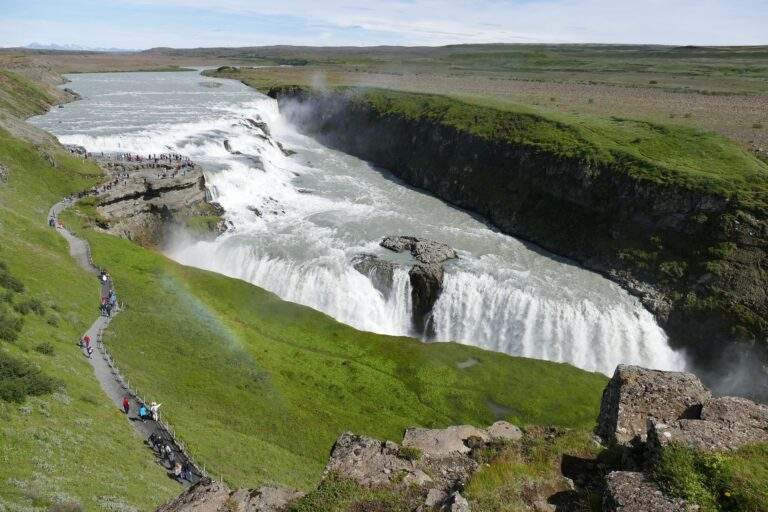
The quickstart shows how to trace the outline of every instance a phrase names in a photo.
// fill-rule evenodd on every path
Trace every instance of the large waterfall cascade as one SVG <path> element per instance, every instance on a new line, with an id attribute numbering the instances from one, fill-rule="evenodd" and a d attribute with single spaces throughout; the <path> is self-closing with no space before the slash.
<path id="1" fill-rule="evenodd" d="M 285 299 L 313 307 L 357 328 L 393 335 L 411 335 L 408 257 L 382 249 L 378 244 L 384 236 L 407 234 L 446 242 L 456 250 L 460 258 L 447 262 L 442 294 L 432 310 L 437 340 L 458 341 L 510 354 L 568 362 L 585 369 L 610 373 L 619 362 L 664 369 L 682 369 L 685 357 L 669 348 L 665 334 L 639 302 L 607 279 L 497 232 L 474 216 L 403 184 L 390 174 L 356 158 L 328 148 L 301 133 L 280 115 L 276 102 L 236 82 L 206 78 L 194 73 L 75 74 L 68 86 L 85 97 L 31 121 L 57 135 L 62 142 L 83 145 L 91 152 L 183 153 L 204 166 L 212 197 L 223 206 L 232 229 L 213 241 L 195 241 L 180 234 L 169 242 L 166 253 L 177 261 L 242 279 L 267 289 Z M 398 263 L 390 292 L 383 292 L 351 265 L 354 258 L 364 252 Z"/>

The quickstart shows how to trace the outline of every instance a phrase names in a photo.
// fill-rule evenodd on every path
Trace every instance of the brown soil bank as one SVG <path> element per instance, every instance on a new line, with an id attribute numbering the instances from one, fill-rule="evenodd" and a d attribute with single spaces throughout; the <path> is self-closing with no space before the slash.
<path id="1" fill-rule="evenodd" d="M 726 140 L 710 138 L 708 134 L 646 124 L 634 144 L 658 150 L 666 145 L 690 145 L 691 160 L 684 164 L 695 170 L 682 172 L 637 152 L 581 146 L 581 133 L 571 126 L 525 113 L 507 112 L 441 97 L 376 90 L 339 90 L 321 93 L 298 87 L 275 87 L 266 92 L 279 101 L 282 112 L 305 132 L 316 136 L 329 145 L 384 167 L 412 186 L 422 188 L 455 205 L 479 213 L 504 232 L 529 241 L 608 276 L 639 297 L 667 331 L 674 345 L 686 347 L 704 378 L 719 391 L 768 396 L 764 363 L 768 345 L 768 260 L 767 167 L 755 160 L 747 175 L 734 173 L 729 177 L 729 154 L 708 153 L 714 144 L 735 151 Z M 696 171 L 695 166 L 708 167 L 710 155 L 713 166 L 719 156 L 720 174 Z M 688 149 L 672 148 L 676 158 L 687 157 Z"/>

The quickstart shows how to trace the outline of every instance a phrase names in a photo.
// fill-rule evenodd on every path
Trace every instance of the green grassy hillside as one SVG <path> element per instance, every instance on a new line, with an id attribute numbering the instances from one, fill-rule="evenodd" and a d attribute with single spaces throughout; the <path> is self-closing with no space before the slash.
<path id="1" fill-rule="evenodd" d="M 55 100 L 52 94 L 43 87 L 24 78 L 18 74 L 8 70 L 0 69 L 0 112 L 16 116 L 23 117 L 29 116 L 40 113 L 46 110 Z"/>
<path id="2" fill-rule="evenodd" d="M 124 372 L 146 397 L 163 403 L 164 416 L 174 425 L 197 459 L 213 473 L 240 487 L 273 481 L 306 489 L 318 480 L 335 437 L 345 430 L 399 440 L 405 427 L 413 425 L 438 426 L 459 423 L 486 425 L 497 419 L 492 409 L 500 405 L 509 411 L 505 418 L 519 424 L 554 424 L 588 428 L 593 426 L 605 377 L 560 364 L 511 357 L 457 344 L 425 344 L 413 339 L 389 337 L 357 331 L 311 309 L 279 300 L 277 296 L 243 282 L 176 264 L 163 256 L 121 239 L 81 230 L 91 243 L 96 262 L 109 269 L 128 309 L 112 323 L 105 341 Z M 474 356 L 480 363 L 463 371 L 456 365 Z M 71 212 L 65 219 L 74 225 L 83 220 Z"/>
<path id="3" fill-rule="evenodd" d="M 100 179 L 100 171 L 94 166 L 60 152 L 49 153 L 57 163 L 56 168 L 33 146 L 0 131 L 0 164 L 8 169 L 8 182 L 0 184 L 0 259 L 7 267 L 8 273 L 23 285 L 23 292 L 14 292 L 8 279 L 0 279 L 0 328 L 11 320 L 21 320 L 23 327 L 14 341 L 0 335 L 0 372 L 0 510 L 46 510 L 54 503 L 78 501 L 85 510 L 118 510 L 110 507 L 131 506 L 146 510 L 176 494 L 180 487 L 168 479 L 120 412 L 115 409 L 104 394 L 76 343 L 81 334 L 97 315 L 98 284 L 69 257 L 66 241 L 45 225 L 49 206 L 64 196 L 92 185 Z M 34 391 L 34 382 L 41 380 L 28 374 L 7 371 L 19 365 L 39 369 L 43 379 L 54 379 L 54 393 L 39 388 L 41 395 L 24 397 L 23 389 Z"/>

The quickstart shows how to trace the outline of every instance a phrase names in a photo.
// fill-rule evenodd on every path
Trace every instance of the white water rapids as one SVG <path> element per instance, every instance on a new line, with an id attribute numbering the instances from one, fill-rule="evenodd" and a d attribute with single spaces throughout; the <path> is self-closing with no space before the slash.
<path id="1" fill-rule="evenodd" d="M 683 369 L 685 357 L 669 348 L 665 334 L 637 300 L 606 279 L 500 233 L 469 214 L 399 182 L 393 176 L 358 159 L 326 147 L 299 132 L 282 118 L 274 101 L 236 82 L 204 78 L 193 72 L 173 73 L 74 74 L 68 86 L 85 97 L 31 121 L 58 136 L 62 142 L 83 145 L 91 152 L 182 153 L 204 166 L 212 197 L 222 205 L 234 229 L 209 242 L 196 242 L 181 236 L 169 244 L 166 254 L 179 262 L 229 275 L 271 290 L 284 299 L 311 306 L 360 329 L 395 335 L 410 335 L 410 286 L 406 267 L 396 271 L 393 291 L 385 296 L 351 265 L 353 256 L 367 252 L 405 265 L 407 258 L 378 247 L 383 236 L 406 234 L 443 241 L 458 250 L 459 259 L 447 262 L 444 289 L 433 311 L 438 341 L 458 341 L 514 355 L 569 362 L 582 368 L 610 374 L 619 362 L 663 369 Z M 267 122 L 269 137 L 246 120 Z M 297 153 L 287 157 L 277 146 L 277 141 Z M 225 149 L 224 140 L 244 155 L 234 155 Z M 262 167 L 245 155 L 259 156 Z"/>

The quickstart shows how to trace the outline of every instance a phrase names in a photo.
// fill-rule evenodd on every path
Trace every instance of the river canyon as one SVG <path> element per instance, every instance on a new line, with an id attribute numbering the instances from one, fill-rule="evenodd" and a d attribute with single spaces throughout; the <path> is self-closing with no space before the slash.
<path id="1" fill-rule="evenodd" d="M 421 335 L 413 331 L 411 293 L 407 270 L 413 262 L 408 255 L 393 253 L 378 245 L 388 235 L 410 235 L 447 243 L 459 256 L 446 262 L 443 289 L 432 311 L 434 335 L 428 341 L 455 341 L 513 355 L 566 362 L 584 369 L 610 374 L 620 362 L 673 371 L 687 367 L 684 353 L 671 349 L 663 330 L 635 297 L 604 277 L 494 229 L 478 217 L 404 184 L 386 170 L 323 145 L 283 118 L 276 101 L 235 81 L 203 77 L 196 72 L 74 74 L 67 85 L 83 98 L 31 120 L 34 124 L 55 134 L 62 143 L 82 145 L 90 152 L 152 154 L 174 152 L 191 158 L 204 169 L 211 199 L 222 205 L 229 230 L 214 239 L 199 240 L 180 231 L 168 238 L 161 249 L 176 261 L 241 279 L 269 290 L 284 299 L 312 307 L 356 328 L 390 335 Z M 396 264 L 391 287 L 383 291 L 352 265 L 362 254 L 370 254 Z"/>

